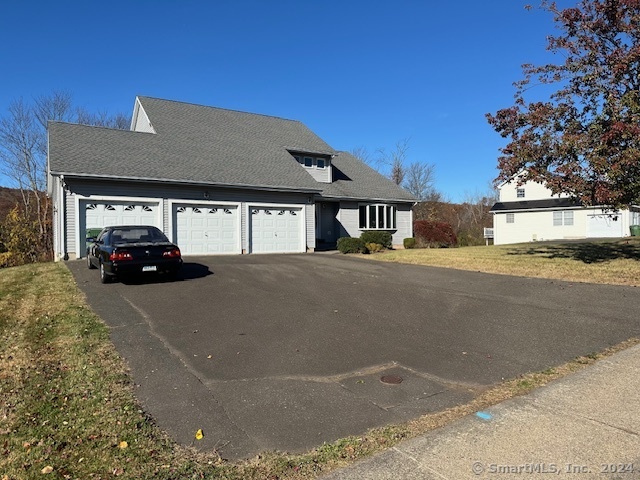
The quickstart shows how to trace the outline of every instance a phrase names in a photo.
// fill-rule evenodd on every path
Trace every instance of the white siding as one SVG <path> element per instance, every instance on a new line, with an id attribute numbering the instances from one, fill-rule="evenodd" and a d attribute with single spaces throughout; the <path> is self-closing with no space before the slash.
<path id="1" fill-rule="evenodd" d="M 525 211 L 513 212 L 514 223 L 507 223 L 507 213 L 494 214 L 494 245 L 558 239 L 584 238 L 586 229 L 586 219 L 585 212 L 578 210 L 574 212 L 573 226 L 553 226 L 553 210 L 546 210 L 542 211 Z"/>
<path id="2" fill-rule="evenodd" d="M 554 196 L 552 195 L 551 191 L 542 184 L 533 182 L 528 182 L 518 187 L 517 182 L 512 181 L 504 184 L 499 187 L 499 195 L 501 203 L 502 202 L 525 201 L 555 198 L 563 198 L 567 197 L 566 195 Z M 518 189 L 524 189 L 524 197 L 519 198 L 517 197 Z"/>
<path id="3" fill-rule="evenodd" d="M 134 110 L 134 117 L 132 120 L 132 129 L 133 131 L 149 133 L 156 133 L 150 121 L 148 116 L 141 105 L 136 98 L 136 104 Z"/>
<path id="4" fill-rule="evenodd" d="M 554 226 L 553 217 L 554 211 L 568 211 L 564 210 L 521 211 L 509 212 L 514 214 L 514 223 L 506 223 L 507 214 L 503 212 L 494 214 L 494 244 L 499 245 L 536 241 L 587 238 L 589 219 L 595 215 L 603 215 L 607 213 L 599 208 L 579 208 L 573 210 L 573 225 Z M 620 212 L 618 221 L 620 226 L 612 233 L 612 237 L 629 236 L 629 226 L 631 222 L 631 214 L 627 209 Z"/>

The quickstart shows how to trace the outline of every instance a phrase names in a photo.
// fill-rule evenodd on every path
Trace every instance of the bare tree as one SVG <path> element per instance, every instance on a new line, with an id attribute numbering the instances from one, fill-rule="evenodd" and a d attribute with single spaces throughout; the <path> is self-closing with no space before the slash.
<path id="1" fill-rule="evenodd" d="M 349 151 L 350 154 L 364 163 L 374 167 L 374 161 L 370 153 L 367 148 L 363 146 L 359 146 L 354 148 Z"/>
<path id="2" fill-rule="evenodd" d="M 411 163 L 406 170 L 404 187 L 420 201 L 424 201 L 426 200 L 435 193 L 434 183 L 435 177 L 435 166 L 432 164 L 418 162 L 417 161 Z"/>
<path id="3" fill-rule="evenodd" d="M 377 149 L 378 156 L 377 163 L 390 167 L 390 172 L 389 176 L 391 180 L 398 185 L 402 185 L 406 174 L 406 168 L 407 152 L 409 148 L 409 138 L 398 141 L 396 144 L 394 150 L 388 152 L 383 148 Z"/>
<path id="4" fill-rule="evenodd" d="M 79 115 L 74 115 L 71 94 L 63 91 L 56 91 L 51 94 L 34 98 L 33 103 L 27 103 L 21 98 L 10 103 L 6 115 L 0 117 L 0 170 L 20 192 L 23 204 L 21 210 L 25 221 L 36 222 L 41 245 L 44 252 L 50 247 L 50 208 L 49 201 L 45 194 L 47 166 L 47 125 L 50 120 L 69 121 L 80 120 Z M 100 123 L 117 128 L 128 128 L 128 122 L 125 115 L 120 114 L 113 116 L 102 114 L 94 117 L 81 118 L 91 124 Z"/>
<path id="5" fill-rule="evenodd" d="M 25 211 L 30 215 L 39 203 L 37 192 L 44 190 L 46 169 L 45 159 L 41 154 L 42 135 L 34 115 L 33 109 L 20 98 L 9 105 L 7 116 L 0 119 L 0 160 L 2 164 L 2 173 L 8 177 L 21 192 Z"/>
<path id="6" fill-rule="evenodd" d="M 130 122 L 129 117 L 123 114 L 110 115 L 105 111 L 91 112 L 83 107 L 78 107 L 76 110 L 76 119 L 77 123 L 125 130 L 129 128 Z"/>

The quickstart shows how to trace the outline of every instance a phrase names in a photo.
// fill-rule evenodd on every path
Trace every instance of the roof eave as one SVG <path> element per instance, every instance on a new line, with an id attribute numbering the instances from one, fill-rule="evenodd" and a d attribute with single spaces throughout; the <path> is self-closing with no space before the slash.
<path id="1" fill-rule="evenodd" d="M 239 184 L 211 182 L 200 182 L 183 180 L 156 178 L 133 177 L 108 175 L 86 174 L 52 171 L 51 170 L 50 175 L 62 175 L 66 178 L 73 178 L 120 181 L 131 181 L 149 183 L 170 183 L 182 185 L 204 186 L 226 188 L 251 189 L 255 190 L 287 192 L 302 193 L 306 194 L 311 193 L 316 194 L 322 190 L 303 187 L 280 186 L 266 185 Z"/>
<path id="2" fill-rule="evenodd" d="M 352 201 L 368 201 L 392 203 L 406 203 L 411 204 L 416 203 L 416 200 L 385 197 L 358 196 L 354 196 L 328 195 L 320 194 L 319 197 L 320 199 Z"/>

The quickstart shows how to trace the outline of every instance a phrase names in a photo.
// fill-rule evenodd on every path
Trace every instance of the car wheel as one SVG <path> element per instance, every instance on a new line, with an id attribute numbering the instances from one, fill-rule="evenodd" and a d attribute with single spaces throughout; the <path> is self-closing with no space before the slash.
<path id="1" fill-rule="evenodd" d="M 91 261 L 90 258 L 89 254 L 87 254 L 87 265 L 88 269 L 94 269 L 96 268 Z"/>
<path id="2" fill-rule="evenodd" d="M 100 279 L 101 283 L 105 284 L 109 282 L 110 281 L 110 277 L 109 276 L 105 271 L 103 263 L 101 261 L 100 266 Z"/>

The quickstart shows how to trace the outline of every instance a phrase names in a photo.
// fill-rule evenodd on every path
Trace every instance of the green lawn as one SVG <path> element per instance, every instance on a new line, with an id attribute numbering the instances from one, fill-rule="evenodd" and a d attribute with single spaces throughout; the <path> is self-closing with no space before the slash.
<path id="1" fill-rule="evenodd" d="M 485 246 L 454 248 L 397 250 L 366 256 L 375 260 L 434 266 L 491 273 L 554 279 L 569 281 L 639 286 L 640 282 L 640 237 L 631 237 L 623 240 L 605 240 L 596 242 L 534 243 L 494 246 Z"/>
<path id="2" fill-rule="evenodd" d="M 406 424 L 374 429 L 361 436 L 349 437 L 317 448 L 301 455 L 266 453 L 246 461 L 234 463 L 224 462 L 215 452 L 203 453 L 176 445 L 158 428 L 138 404 L 126 366 L 110 342 L 108 329 L 86 305 L 65 265 L 49 263 L 31 265 L 0 270 L 0 479 L 146 479 L 309 479 L 389 447 L 402 440 L 444 425 L 458 418 L 522 393 L 591 363 L 601 356 L 636 343 L 634 339 L 607 352 L 579 359 L 562 366 L 507 381 L 488 390 L 478 392 L 471 403 L 419 418 Z M 415 251 L 402 254 L 434 253 Z"/>

